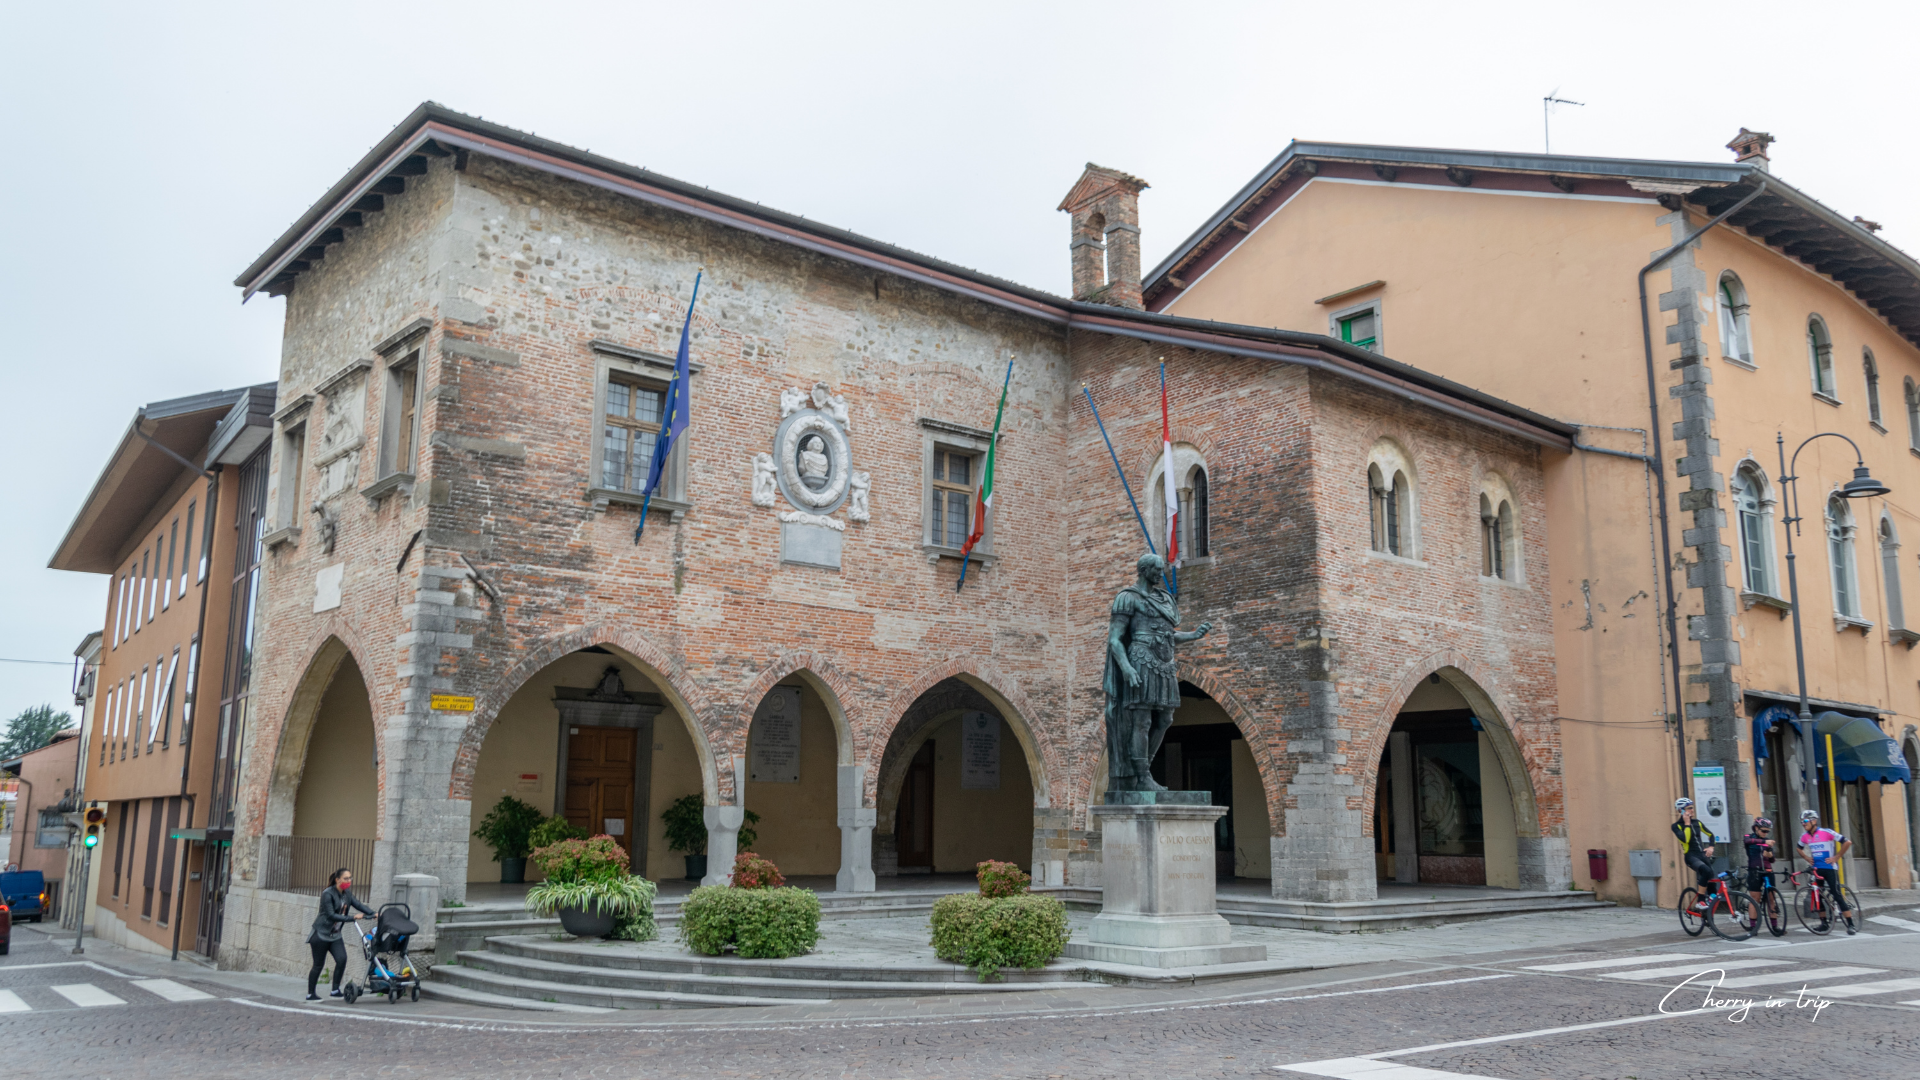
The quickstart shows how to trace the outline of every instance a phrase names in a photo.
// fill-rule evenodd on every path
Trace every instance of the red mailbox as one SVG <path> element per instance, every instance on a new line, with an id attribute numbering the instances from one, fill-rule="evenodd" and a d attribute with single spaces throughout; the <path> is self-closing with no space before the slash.
<path id="1" fill-rule="evenodd" d="M 1587 854 L 1589 865 L 1589 878 L 1594 881 L 1606 881 L 1608 877 L 1608 852 L 1604 849 L 1588 849 Z"/>

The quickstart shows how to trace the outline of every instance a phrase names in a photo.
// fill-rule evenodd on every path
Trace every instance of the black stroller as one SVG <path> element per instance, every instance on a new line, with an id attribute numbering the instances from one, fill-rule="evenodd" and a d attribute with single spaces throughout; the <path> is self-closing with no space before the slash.
<path id="1" fill-rule="evenodd" d="M 367 967 L 364 986 L 349 980 L 343 987 L 343 996 L 349 1005 L 363 995 L 386 994 L 389 1003 L 397 1003 L 404 994 L 417 1003 L 420 991 L 420 980 L 409 959 L 407 950 L 411 938 L 420 929 L 410 918 L 410 907 L 403 903 L 389 903 L 380 908 L 371 931 L 362 930 L 363 952 Z"/>

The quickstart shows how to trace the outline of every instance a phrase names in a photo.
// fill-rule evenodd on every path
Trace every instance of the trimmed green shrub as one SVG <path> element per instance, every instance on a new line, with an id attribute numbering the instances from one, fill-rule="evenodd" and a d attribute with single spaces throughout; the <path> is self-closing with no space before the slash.
<path id="1" fill-rule="evenodd" d="M 980 896 L 991 898 L 997 898 L 1025 894 L 1031 882 L 1031 876 L 1021 871 L 1015 863 L 992 860 L 986 860 L 976 865 Z"/>
<path id="2" fill-rule="evenodd" d="M 745 852 L 737 854 L 732 875 L 732 885 L 737 888 L 754 889 L 774 888 L 785 886 L 785 878 L 774 863 L 760 855 Z"/>
<path id="3" fill-rule="evenodd" d="M 817 944 L 820 907 L 817 895 L 810 890 L 795 888 L 732 888 L 721 886 L 705 886 L 694 889 L 682 907 L 678 938 L 694 951 L 711 956 L 722 955 L 730 949 L 744 958 L 784 958 L 805 954 Z"/>
<path id="4" fill-rule="evenodd" d="M 534 849 L 544 848 L 564 840 L 575 839 L 585 839 L 589 835 L 586 830 L 574 825 L 561 816 L 556 815 L 547 818 L 532 828 L 529 837 L 529 844 Z"/>
<path id="5" fill-rule="evenodd" d="M 969 894 L 952 894 L 935 902 L 931 919 L 933 948 L 941 959 L 964 964 L 975 971 L 981 981 L 1000 977 L 1000 968 L 1036 969 L 1062 954 L 1070 933 L 1064 905 L 1054 898 L 1025 894 L 995 898 Z"/>

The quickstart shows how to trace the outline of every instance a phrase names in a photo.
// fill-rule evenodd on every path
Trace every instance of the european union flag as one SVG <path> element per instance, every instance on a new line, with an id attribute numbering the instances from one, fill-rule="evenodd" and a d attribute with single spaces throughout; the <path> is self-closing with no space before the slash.
<path id="1" fill-rule="evenodd" d="M 679 344 L 674 371 L 665 399 L 663 429 L 656 441 L 644 492 L 642 513 L 635 534 L 635 544 L 639 543 L 646 521 L 651 498 L 663 478 L 667 462 L 678 439 L 689 425 L 690 333 L 691 317 L 703 274 L 698 272 Z"/>

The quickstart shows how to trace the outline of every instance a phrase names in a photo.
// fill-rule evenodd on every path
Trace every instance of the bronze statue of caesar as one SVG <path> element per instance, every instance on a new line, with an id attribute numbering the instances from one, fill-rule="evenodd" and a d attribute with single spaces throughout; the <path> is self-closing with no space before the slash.
<path id="1" fill-rule="evenodd" d="M 1180 703 L 1179 682 L 1174 663 L 1174 644 L 1194 641 L 1208 634 L 1212 623 L 1202 622 L 1196 631 L 1178 632 L 1179 614 L 1173 597 L 1161 586 L 1167 563 L 1151 552 L 1137 561 L 1137 582 L 1115 596 L 1111 610 L 1103 686 L 1106 702 L 1105 718 L 1109 757 L 1109 791 L 1167 791 L 1150 776 L 1150 763 L 1162 743 Z"/>

